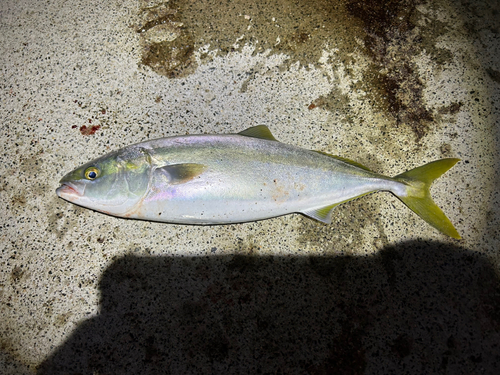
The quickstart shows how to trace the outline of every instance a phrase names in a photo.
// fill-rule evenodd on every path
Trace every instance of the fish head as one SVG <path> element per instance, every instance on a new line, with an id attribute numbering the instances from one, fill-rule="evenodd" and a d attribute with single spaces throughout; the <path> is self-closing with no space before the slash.
<path id="1" fill-rule="evenodd" d="M 77 205 L 116 216 L 125 216 L 139 204 L 146 194 L 149 188 L 150 177 L 152 169 L 151 157 L 146 150 L 139 147 L 132 146 L 115 151 L 81 166 L 64 176 L 60 181 L 61 186 L 56 190 L 56 194 L 61 198 Z"/>

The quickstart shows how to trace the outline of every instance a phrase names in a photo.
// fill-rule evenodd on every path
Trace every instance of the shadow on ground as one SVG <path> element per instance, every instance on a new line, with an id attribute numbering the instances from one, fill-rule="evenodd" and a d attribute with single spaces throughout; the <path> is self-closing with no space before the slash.
<path id="1" fill-rule="evenodd" d="M 369 257 L 254 257 L 250 256 L 174 257 L 144 257 L 126 256 L 115 261 L 105 272 L 99 284 L 102 296 L 100 314 L 82 323 L 68 340 L 39 366 L 38 374 L 185 374 L 189 373 L 238 374 L 278 373 L 289 374 L 363 374 L 498 374 L 500 370 L 500 282 L 488 259 L 464 249 L 435 242 L 406 242 Z"/>

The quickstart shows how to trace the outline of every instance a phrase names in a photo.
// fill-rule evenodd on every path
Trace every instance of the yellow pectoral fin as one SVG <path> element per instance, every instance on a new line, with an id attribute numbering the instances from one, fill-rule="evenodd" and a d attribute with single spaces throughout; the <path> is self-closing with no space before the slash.
<path id="1" fill-rule="evenodd" d="M 167 179 L 170 184 L 180 184 L 185 183 L 199 176 L 207 169 L 207 165 L 192 163 L 185 163 L 183 164 L 179 164 L 169 165 L 155 169 L 155 173 L 160 173 L 164 175 Z"/>

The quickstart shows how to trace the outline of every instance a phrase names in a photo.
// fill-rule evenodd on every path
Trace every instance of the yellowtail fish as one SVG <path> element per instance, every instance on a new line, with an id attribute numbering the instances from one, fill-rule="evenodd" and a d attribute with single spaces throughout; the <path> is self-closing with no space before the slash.
<path id="1" fill-rule="evenodd" d="M 209 225 L 255 221 L 293 213 L 300 213 L 325 223 L 331 223 L 333 209 L 338 205 L 376 191 L 390 191 L 425 221 L 446 235 L 457 239 L 461 237 L 448 218 L 432 200 L 429 190 L 432 182 L 456 164 L 460 160 L 451 158 L 435 161 L 390 178 L 376 173 L 350 160 L 281 143 L 275 139 L 267 127 L 262 125 L 247 129 L 237 134 L 211 135 L 185 135 L 152 140 L 132 145 L 110 153 L 81 166 L 63 177 L 56 192 L 59 197 L 78 205 L 114 216 L 172 223 Z"/>

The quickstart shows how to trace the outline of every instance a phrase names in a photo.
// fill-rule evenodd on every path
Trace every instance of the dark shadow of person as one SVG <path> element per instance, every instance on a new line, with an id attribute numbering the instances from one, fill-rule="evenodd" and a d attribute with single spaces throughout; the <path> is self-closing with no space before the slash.
<path id="1" fill-rule="evenodd" d="M 366 257 L 269 257 L 239 256 L 185 257 L 144 257 L 126 256 L 115 261 L 104 273 L 100 282 L 101 302 L 100 314 L 82 323 L 62 346 L 40 365 L 38 374 L 256 374 L 261 373 L 306 374 L 500 374 L 500 282 L 489 260 L 482 255 L 457 247 L 434 242 L 406 242 Z"/>

